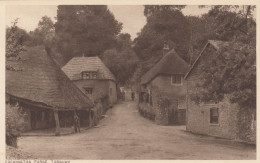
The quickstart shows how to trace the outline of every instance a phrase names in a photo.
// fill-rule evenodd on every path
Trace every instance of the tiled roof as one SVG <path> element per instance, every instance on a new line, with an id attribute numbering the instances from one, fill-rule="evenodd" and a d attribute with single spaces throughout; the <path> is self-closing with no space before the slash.
<path id="1" fill-rule="evenodd" d="M 81 72 L 86 71 L 97 71 L 98 73 L 98 79 L 108 79 L 116 81 L 114 76 L 110 71 L 104 64 L 99 57 L 73 57 L 64 67 L 63 65 L 62 69 L 68 77 L 72 80 L 80 80 L 81 78 Z"/>
<path id="2" fill-rule="evenodd" d="M 93 105 L 92 101 L 86 96 L 75 86 L 58 66 L 54 62 L 46 52 L 43 47 L 35 47 L 27 49 L 27 51 L 20 54 L 21 60 L 7 60 L 6 63 L 11 66 L 17 70 L 23 70 L 21 71 L 16 71 L 6 70 L 6 93 L 12 96 L 23 99 L 31 101 L 33 103 L 38 103 L 46 105 L 50 107 L 57 107 L 57 109 L 87 109 L 92 107 Z"/>
<path id="3" fill-rule="evenodd" d="M 176 53 L 174 49 L 173 49 L 167 53 L 160 61 L 147 72 L 142 76 L 141 80 L 141 84 L 145 84 L 149 82 L 155 77 L 159 74 L 186 74 L 188 70 L 189 67 L 187 63 Z"/>

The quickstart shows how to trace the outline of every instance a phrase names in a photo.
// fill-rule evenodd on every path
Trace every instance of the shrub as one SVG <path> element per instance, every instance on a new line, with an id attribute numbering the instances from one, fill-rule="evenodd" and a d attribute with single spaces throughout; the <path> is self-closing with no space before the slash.
<path id="1" fill-rule="evenodd" d="M 6 107 L 6 144 L 10 146 L 17 147 L 17 137 L 21 136 L 20 135 L 21 130 L 24 123 L 19 121 L 21 120 L 19 119 L 26 117 L 24 116 L 28 116 L 26 114 L 22 113 L 22 109 L 20 108 L 18 104 L 14 106 L 7 104 Z"/>

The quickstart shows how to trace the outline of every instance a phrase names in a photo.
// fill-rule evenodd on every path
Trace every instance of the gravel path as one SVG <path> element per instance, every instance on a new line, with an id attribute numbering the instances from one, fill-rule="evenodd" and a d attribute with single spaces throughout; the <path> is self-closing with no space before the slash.
<path id="1" fill-rule="evenodd" d="M 97 127 L 90 129 L 78 134 L 56 137 L 21 137 L 18 142 L 19 149 L 30 154 L 33 158 L 46 159 L 176 159 L 180 160 L 183 159 L 187 160 L 200 159 L 219 159 L 223 160 L 234 159 L 256 159 L 256 151 L 255 146 L 232 142 L 227 140 L 204 136 L 194 135 L 185 131 L 185 126 L 160 126 L 155 124 L 151 121 L 140 116 L 137 110 L 137 104 L 134 102 L 123 102 L 115 106 L 107 112 L 107 116 L 100 123 Z"/>

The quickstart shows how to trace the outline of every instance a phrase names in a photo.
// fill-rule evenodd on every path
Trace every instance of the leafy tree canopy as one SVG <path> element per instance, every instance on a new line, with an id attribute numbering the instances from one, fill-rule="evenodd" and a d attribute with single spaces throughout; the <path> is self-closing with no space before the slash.
<path id="1" fill-rule="evenodd" d="M 66 60 L 68 60 L 75 56 L 81 56 L 84 52 L 85 56 L 93 56 L 100 55 L 107 49 L 115 45 L 115 37 L 118 35 L 122 28 L 122 24 L 117 21 L 112 13 L 108 10 L 107 6 L 84 5 L 78 5 L 70 6 L 62 5 L 58 6 L 57 17 L 57 21 L 55 25 L 55 30 L 57 38 L 57 45 L 58 49 L 61 54 L 65 55 Z"/>
<path id="2" fill-rule="evenodd" d="M 171 6 L 165 8 L 165 10 L 163 6 L 159 10 L 155 12 L 151 12 L 147 20 L 147 24 L 143 28 L 141 32 L 135 40 L 134 39 L 135 44 L 134 48 L 140 59 L 145 60 L 153 55 L 162 57 L 162 51 L 164 42 L 166 41 L 170 44 L 170 48 L 174 48 L 185 60 L 189 59 L 184 55 L 187 53 L 187 47 L 186 47 L 189 37 L 189 31 L 188 22 L 180 10 L 173 10 L 167 9 Z M 150 8 L 154 6 L 145 6 L 145 11 Z"/>
<path id="3" fill-rule="evenodd" d="M 31 42 L 29 43 L 31 46 L 47 44 L 51 44 L 52 41 L 55 35 L 55 31 L 54 24 L 50 17 L 46 16 L 43 16 L 40 21 L 39 20 L 38 26 L 34 31 L 30 32 L 31 40 Z"/>
<path id="4" fill-rule="evenodd" d="M 167 10 L 170 11 L 183 10 L 181 9 L 185 8 L 185 5 L 145 5 L 144 14 L 147 18 L 154 14 L 158 12 L 165 11 Z"/>
<path id="5" fill-rule="evenodd" d="M 233 103 L 238 103 L 241 107 L 246 108 L 256 108 L 256 48 L 245 44 L 238 44 L 235 41 L 228 46 L 218 51 L 217 54 L 212 55 L 210 59 L 206 57 L 201 57 L 203 63 L 201 68 L 202 82 L 196 85 L 198 93 L 193 94 L 193 100 L 196 102 L 207 102 L 212 101 L 217 102 L 222 100 L 226 94 L 228 95 Z"/>
<path id="6" fill-rule="evenodd" d="M 131 78 L 135 71 L 138 63 L 138 58 L 133 50 L 131 46 L 132 42 L 130 38 L 130 34 L 124 33 L 118 36 L 116 40 L 117 40 L 117 44 L 116 48 L 106 50 L 101 57 L 102 60 L 115 76 L 119 85 L 127 85 L 130 78 Z"/>
<path id="7" fill-rule="evenodd" d="M 201 24 L 204 24 L 204 28 L 201 32 L 200 30 L 194 31 L 198 37 L 194 37 L 192 45 L 194 47 L 201 47 L 202 43 L 205 46 L 205 42 L 210 39 L 221 40 L 230 42 L 228 46 L 218 51 L 217 54 L 203 60 L 203 65 L 201 69 L 202 82 L 196 86 L 198 92 L 192 95 L 195 102 L 208 102 L 212 100 L 216 102 L 221 101 L 225 95 L 229 96 L 232 102 L 237 103 L 244 108 L 256 108 L 256 25 L 253 16 L 253 11 L 256 6 L 213 6 L 210 11 L 201 18 Z M 197 26 L 193 18 L 193 26 Z"/>
<path id="8" fill-rule="evenodd" d="M 23 30 L 17 27 L 18 19 L 15 19 L 13 22 L 12 26 L 6 30 L 6 58 L 15 57 L 17 57 L 24 49 L 23 45 L 24 39 L 27 35 L 26 31 Z"/>

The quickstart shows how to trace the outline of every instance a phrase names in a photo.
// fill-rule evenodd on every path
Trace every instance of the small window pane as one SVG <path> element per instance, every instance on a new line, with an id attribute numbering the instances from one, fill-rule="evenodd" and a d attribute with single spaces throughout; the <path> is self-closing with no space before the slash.
<path id="1" fill-rule="evenodd" d="M 90 77 L 90 73 L 88 72 L 86 72 L 86 79 L 89 79 Z"/>
<path id="2" fill-rule="evenodd" d="M 220 109 L 216 108 L 210 108 L 210 123 L 214 124 L 218 124 L 219 115 L 218 110 Z"/>
<path id="3" fill-rule="evenodd" d="M 82 74 L 82 78 L 85 79 L 87 79 L 86 73 L 84 71 Z"/>
<path id="4" fill-rule="evenodd" d="M 92 71 L 88 72 L 84 71 L 83 73 L 82 71 L 82 79 L 96 79 L 97 77 L 97 72 L 93 71 L 92 73 Z"/>
<path id="5" fill-rule="evenodd" d="M 93 72 L 93 79 L 96 79 L 97 77 L 97 73 L 95 72 Z"/>
<path id="6" fill-rule="evenodd" d="M 181 77 L 182 79 L 181 75 L 173 75 L 172 78 L 172 84 L 181 84 L 182 82 L 182 81 Z"/>
<path id="7" fill-rule="evenodd" d="M 179 76 L 176 76 L 176 83 L 179 83 L 180 85 L 181 81 L 181 76 L 177 75 Z"/>

